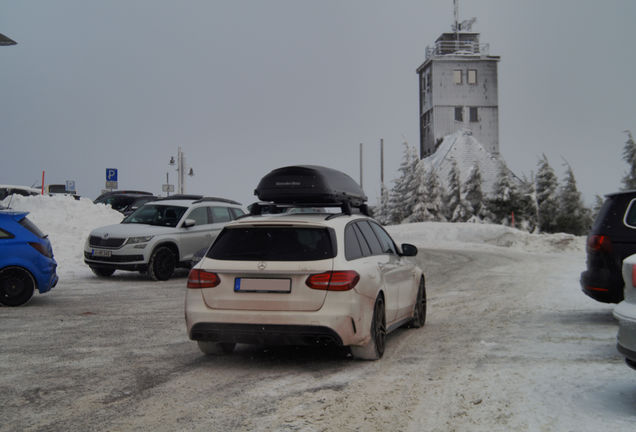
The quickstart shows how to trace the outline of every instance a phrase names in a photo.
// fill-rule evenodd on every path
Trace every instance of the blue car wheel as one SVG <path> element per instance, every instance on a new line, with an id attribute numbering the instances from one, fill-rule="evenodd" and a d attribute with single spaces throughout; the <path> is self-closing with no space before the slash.
<path id="1" fill-rule="evenodd" d="M 0 270 L 0 303 L 6 306 L 19 306 L 25 304 L 33 295 L 35 287 L 35 282 L 33 277 L 30 272 L 20 267 L 10 266 Z"/>

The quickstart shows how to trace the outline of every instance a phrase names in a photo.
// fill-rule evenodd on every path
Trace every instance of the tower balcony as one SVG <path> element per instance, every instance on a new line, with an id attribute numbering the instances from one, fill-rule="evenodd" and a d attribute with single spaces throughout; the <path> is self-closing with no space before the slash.
<path id="1" fill-rule="evenodd" d="M 427 45 L 426 52 L 426 58 L 427 60 L 433 57 L 442 56 L 474 56 L 489 55 L 489 44 L 481 44 L 477 41 L 463 40 L 439 40 L 431 47 Z"/>

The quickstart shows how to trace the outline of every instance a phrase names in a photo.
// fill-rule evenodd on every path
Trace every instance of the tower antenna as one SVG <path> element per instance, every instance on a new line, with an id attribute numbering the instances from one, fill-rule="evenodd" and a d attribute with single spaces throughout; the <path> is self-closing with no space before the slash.
<path id="1" fill-rule="evenodd" d="M 459 31 L 459 7 L 458 0 L 453 0 L 454 16 L 454 23 L 453 27 L 456 34 L 456 38 L 459 39 L 458 33 Z"/>

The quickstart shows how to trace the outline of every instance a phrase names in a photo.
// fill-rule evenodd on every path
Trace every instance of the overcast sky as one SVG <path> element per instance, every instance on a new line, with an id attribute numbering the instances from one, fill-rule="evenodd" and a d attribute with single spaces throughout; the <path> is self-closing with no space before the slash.
<path id="1" fill-rule="evenodd" d="M 78 0 L 0 0 L 0 32 L 18 42 L 18 46 L 0 47 L 0 183 L 38 185 L 45 169 L 47 184 L 75 180 L 79 193 L 94 199 L 104 187 L 106 168 L 118 168 L 120 189 L 143 189 L 159 194 L 169 172 L 170 182 L 176 184 L 176 171 L 167 164 L 180 145 L 195 176 L 186 179 L 186 192 L 229 197 L 250 204 L 258 179 L 274 168 L 294 164 L 318 164 L 340 169 L 359 180 L 359 144 L 364 143 L 363 174 L 365 191 L 373 203 L 380 193 L 380 138 L 385 141 L 385 183 L 392 187 L 402 155 L 402 141 L 418 146 L 418 80 L 415 70 L 425 59 L 425 50 L 453 21 L 452 0 L 243 0 L 211 1 L 123 0 L 96 1 Z M 481 42 L 490 44 L 490 54 L 499 56 L 500 151 L 515 174 L 530 176 L 543 152 L 561 179 L 564 160 L 570 162 L 587 203 L 592 205 L 593 197 L 617 190 L 628 165 L 621 159 L 627 128 L 636 133 L 636 0 L 460 0 L 460 19 L 478 17 L 473 30 L 481 33 Z"/>

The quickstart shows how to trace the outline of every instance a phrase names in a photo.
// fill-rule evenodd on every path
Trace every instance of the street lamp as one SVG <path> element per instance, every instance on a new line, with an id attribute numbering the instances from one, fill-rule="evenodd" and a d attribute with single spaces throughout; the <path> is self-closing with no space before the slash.
<path id="1" fill-rule="evenodd" d="M 4 35 L 0 33 L 0 46 L 7 46 L 16 45 L 17 43 L 17 42 Z"/>
<path id="2" fill-rule="evenodd" d="M 178 151 L 176 163 L 176 169 L 178 176 L 178 194 L 185 194 L 185 157 L 180 147 L 178 147 Z M 169 163 L 170 167 L 175 165 L 175 160 L 174 156 L 171 156 Z M 190 176 L 194 176 L 194 172 L 192 168 L 190 168 L 188 174 Z"/>

